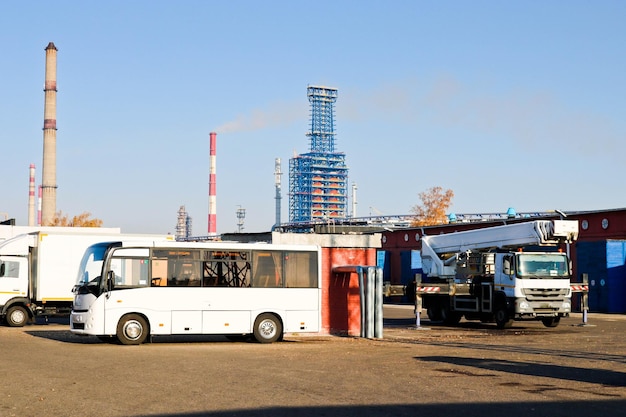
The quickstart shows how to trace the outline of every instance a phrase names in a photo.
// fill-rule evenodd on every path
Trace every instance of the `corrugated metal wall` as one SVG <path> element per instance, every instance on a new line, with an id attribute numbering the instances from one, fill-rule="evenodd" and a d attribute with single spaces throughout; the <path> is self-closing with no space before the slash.
<path id="1" fill-rule="evenodd" d="M 577 242 L 577 263 L 579 275 L 587 273 L 589 282 L 589 310 L 593 312 L 616 313 L 626 313 L 626 240 L 605 240 L 591 242 Z"/>

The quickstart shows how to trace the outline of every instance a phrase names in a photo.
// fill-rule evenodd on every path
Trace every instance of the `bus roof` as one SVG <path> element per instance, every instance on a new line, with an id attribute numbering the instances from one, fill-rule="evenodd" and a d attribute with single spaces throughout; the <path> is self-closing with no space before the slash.
<path id="1" fill-rule="evenodd" d="M 205 249 L 209 250 L 213 249 L 222 250 L 251 250 L 255 249 L 259 250 L 282 250 L 305 251 L 319 251 L 320 247 L 316 245 L 286 244 L 273 244 L 264 242 L 252 243 L 230 242 L 225 241 L 205 242 L 188 242 L 166 241 L 140 241 L 137 240 L 133 241 L 110 242 L 119 244 L 123 247 L 140 247 L 163 248 L 163 249 L 170 248 Z"/>

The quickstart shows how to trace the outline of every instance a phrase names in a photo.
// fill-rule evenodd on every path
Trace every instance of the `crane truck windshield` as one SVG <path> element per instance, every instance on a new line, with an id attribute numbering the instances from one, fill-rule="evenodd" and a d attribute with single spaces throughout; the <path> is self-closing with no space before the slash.
<path id="1" fill-rule="evenodd" d="M 548 254 L 528 253 L 520 253 L 517 258 L 517 275 L 521 278 L 569 278 L 569 272 L 568 261 L 566 255 L 561 253 Z"/>

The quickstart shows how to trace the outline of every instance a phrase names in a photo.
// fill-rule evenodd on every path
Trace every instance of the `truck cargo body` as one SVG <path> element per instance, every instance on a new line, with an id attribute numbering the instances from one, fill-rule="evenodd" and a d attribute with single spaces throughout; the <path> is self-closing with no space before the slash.
<path id="1" fill-rule="evenodd" d="M 81 259 L 87 247 L 93 243 L 120 239 L 121 234 L 99 234 L 96 230 L 83 228 L 79 231 L 49 232 L 35 232 L 17 236 L 0 243 L 0 318 L 10 326 L 18 327 L 22 326 L 39 315 L 52 316 L 64 316 L 69 315 L 74 297 L 72 290 L 75 284 Z"/>

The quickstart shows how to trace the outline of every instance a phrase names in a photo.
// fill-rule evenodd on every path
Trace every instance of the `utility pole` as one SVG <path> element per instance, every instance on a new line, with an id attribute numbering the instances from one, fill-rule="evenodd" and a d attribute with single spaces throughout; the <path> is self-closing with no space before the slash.
<path id="1" fill-rule="evenodd" d="M 237 207 L 239 207 L 236 212 L 237 220 L 237 233 L 241 233 L 244 228 L 245 210 L 245 209 L 240 206 Z"/>

